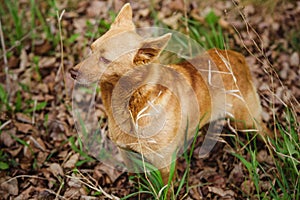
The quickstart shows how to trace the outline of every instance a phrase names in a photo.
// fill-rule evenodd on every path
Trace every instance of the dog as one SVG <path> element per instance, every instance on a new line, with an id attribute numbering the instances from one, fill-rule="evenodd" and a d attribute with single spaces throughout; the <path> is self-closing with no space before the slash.
<path id="1" fill-rule="evenodd" d="M 132 20 L 132 10 L 130 4 L 125 4 L 106 33 L 91 44 L 92 54 L 70 70 L 71 77 L 81 83 L 86 84 L 97 81 L 100 85 L 103 104 L 106 110 L 108 121 L 108 136 L 118 147 L 122 152 L 132 151 L 142 155 L 142 157 L 159 169 L 164 183 L 168 182 L 169 174 L 173 156 L 184 144 L 188 140 L 193 138 L 196 130 L 213 121 L 223 117 L 229 118 L 234 128 L 242 130 L 255 128 L 262 136 L 269 132 L 261 118 L 262 110 L 257 92 L 253 84 L 251 74 L 244 57 L 239 53 L 229 50 L 211 49 L 187 62 L 176 64 L 160 65 L 159 57 L 173 35 L 168 33 L 158 37 L 145 39 L 138 34 Z M 220 82 L 221 88 L 213 87 L 212 83 Z M 216 111 L 218 107 L 223 107 L 223 113 Z M 128 156 L 124 155 L 124 159 L 129 165 Z"/>

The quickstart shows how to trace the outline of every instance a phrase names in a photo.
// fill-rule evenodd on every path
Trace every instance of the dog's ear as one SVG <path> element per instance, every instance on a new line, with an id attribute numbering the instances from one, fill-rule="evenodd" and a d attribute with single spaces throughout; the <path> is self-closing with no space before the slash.
<path id="1" fill-rule="evenodd" d="M 133 62 L 137 65 L 150 63 L 158 57 L 167 44 L 172 35 L 171 33 L 167 33 L 167 34 L 157 38 L 146 39 L 138 50 L 134 58 Z"/>
<path id="2" fill-rule="evenodd" d="M 134 30 L 135 28 L 135 27 L 132 21 L 132 9 L 129 3 L 126 3 L 122 8 L 117 16 L 111 26 L 111 29 L 119 29 Z"/>

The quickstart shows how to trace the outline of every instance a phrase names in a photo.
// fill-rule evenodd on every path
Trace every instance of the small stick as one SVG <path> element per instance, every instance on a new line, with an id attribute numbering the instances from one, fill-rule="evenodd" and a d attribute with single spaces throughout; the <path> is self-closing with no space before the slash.
<path id="1" fill-rule="evenodd" d="M 3 56 L 5 69 L 6 79 L 6 91 L 9 92 L 10 90 L 10 83 L 8 71 L 8 63 L 7 59 L 6 50 L 4 39 L 4 37 L 3 33 L 1 19 L 0 22 L 0 34 L 1 44 L 3 51 Z"/>
<path id="2" fill-rule="evenodd" d="M 56 78 L 56 82 L 58 77 L 61 71 L 62 74 L 65 88 L 66 98 L 66 102 L 69 102 L 69 98 L 68 93 L 66 89 L 66 80 L 64 66 L 64 55 L 63 42 L 62 37 L 61 22 L 63 15 L 65 12 L 65 11 L 64 9 L 60 15 L 59 14 L 57 10 L 57 15 L 59 30 L 60 37 L 60 41 L 61 59 L 60 66 L 58 70 L 58 72 Z"/>

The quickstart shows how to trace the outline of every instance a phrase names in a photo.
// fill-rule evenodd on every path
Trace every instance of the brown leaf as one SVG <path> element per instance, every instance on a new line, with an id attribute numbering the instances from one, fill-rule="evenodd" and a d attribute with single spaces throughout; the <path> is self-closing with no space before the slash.
<path id="1" fill-rule="evenodd" d="M 78 160 L 80 155 L 77 153 L 73 155 L 68 159 L 69 160 L 65 163 L 64 163 L 63 167 L 66 168 L 74 168 L 76 163 L 77 163 Z"/>
<path id="2" fill-rule="evenodd" d="M 252 192 L 254 188 L 253 189 L 254 185 L 253 187 L 253 182 L 249 180 L 245 180 L 241 185 L 241 189 L 243 192 L 244 193 L 248 195 L 250 195 Z"/>
<path id="3" fill-rule="evenodd" d="M 291 56 L 290 58 L 290 62 L 291 66 L 298 67 L 299 67 L 299 56 L 298 52 L 294 52 Z"/>
<path id="4" fill-rule="evenodd" d="M 260 162 L 265 162 L 269 164 L 274 164 L 272 156 L 269 155 L 266 150 L 260 150 L 257 155 L 257 161 Z"/>
<path id="5" fill-rule="evenodd" d="M 31 124 L 32 120 L 31 117 L 30 117 L 27 115 L 23 113 L 17 113 L 16 115 L 16 119 L 21 122 L 23 122 Z"/>
<path id="6" fill-rule="evenodd" d="M 33 153 L 30 145 L 28 148 L 28 146 L 24 146 L 23 151 L 23 153 L 26 159 L 27 157 L 28 161 L 30 158 L 30 161 L 33 157 Z M 28 144 L 31 145 L 31 141 L 29 140 L 25 142 Z"/>
<path id="7" fill-rule="evenodd" d="M 19 191 L 18 185 L 18 181 L 17 179 L 13 179 L 10 177 L 5 177 L 6 181 L 2 182 L 0 186 L 0 189 L 3 190 L 12 195 L 18 195 Z"/>
<path id="8" fill-rule="evenodd" d="M 77 188 L 71 188 L 73 187 L 69 188 L 65 191 L 64 196 L 65 198 L 70 199 L 81 199 L 80 196 L 81 198 L 81 194 L 79 189 Z"/>
<path id="9" fill-rule="evenodd" d="M 42 151 L 38 152 L 37 159 L 38 166 L 41 167 L 46 160 L 49 154 L 45 152 L 40 152 Z"/>
<path id="10" fill-rule="evenodd" d="M 80 188 L 82 184 L 81 185 L 80 179 L 77 178 L 79 178 L 78 175 L 77 175 L 73 173 L 72 174 L 72 175 L 67 183 L 68 185 L 69 186 L 75 188 Z"/>
<path id="11" fill-rule="evenodd" d="M 229 178 L 230 181 L 237 185 L 241 184 L 244 179 L 244 175 L 241 163 L 237 164 L 236 164 L 233 169 L 230 173 Z"/>
<path id="12" fill-rule="evenodd" d="M 10 149 L 12 148 L 7 149 L 7 152 L 11 154 L 11 156 L 15 157 L 16 156 L 19 154 L 23 147 L 24 146 L 19 145 L 21 146 L 19 146 L 15 149 Z"/>
<path id="13" fill-rule="evenodd" d="M 87 16 L 91 18 L 96 18 L 94 17 L 101 15 L 99 14 L 107 12 L 107 2 L 101 1 L 92 1 L 90 5 L 87 9 Z"/>
<path id="14" fill-rule="evenodd" d="M 77 18 L 78 17 L 78 13 L 73 11 L 66 11 L 63 16 L 64 19 L 68 19 Z"/>
<path id="15" fill-rule="evenodd" d="M 182 13 L 178 13 L 176 14 L 175 14 L 167 18 L 163 18 L 160 20 L 164 21 L 162 22 L 169 26 L 173 28 L 171 29 L 177 29 L 178 27 L 178 23 L 179 19 L 183 18 L 182 17 Z"/>
<path id="16" fill-rule="evenodd" d="M 21 59 L 19 66 L 20 71 L 26 70 L 25 69 L 28 65 L 28 56 L 25 49 L 24 48 L 21 50 L 20 61 Z"/>
<path id="17" fill-rule="evenodd" d="M 1 134 L 0 135 L 0 143 L 3 143 L 5 146 L 10 147 L 15 143 L 15 140 L 10 136 L 13 135 L 15 136 L 16 134 L 16 128 L 13 128 L 9 130 L 3 130 Z"/>
<path id="18" fill-rule="evenodd" d="M 105 164 L 100 164 L 96 166 L 94 170 L 96 171 L 99 170 L 103 172 L 108 175 L 111 181 L 114 182 L 115 182 L 115 180 L 124 172 L 121 172 L 112 167 Z"/>
<path id="19" fill-rule="evenodd" d="M 231 190 L 224 190 L 220 188 L 216 187 L 211 187 L 209 186 L 208 188 L 210 192 L 214 193 L 222 197 L 228 196 L 232 196 L 232 197 L 236 194 Z"/>
<path id="20" fill-rule="evenodd" d="M 39 61 L 38 66 L 39 64 L 39 68 L 43 68 L 52 67 L 56 61 L 56 57 L 42 57 Z"/>
<path id="21" fill-rule="evenodd" d="M 52 47 L 50 43 L 46 40 L 43 40 L 39 41 L 35 41 L 35 45 L 34 49 L 36 54 L 41 55 L 46 53 L 50 50 L 51 50 Z"/>
<path id="22" fill-rule="evenodd" d="M 25 190 L 14 199 L 20 200 L 25 199 L 29 199 L 31 197 L 30 193 L 31 193 L 36 189 L 32 186 L 31 186 Z"/>
<path id="23" fill-rule="evenodd" d="M 9 62 L 7 63 L 10 68 L 16 68 L 18 65 L 20 61 L 20 59 L 14 56 L 10 57 L 11 58 L 7 61 Z"/>
<path id="24" fill-rule="evenodd" d="M 51 165 L 50 163 L 49 170 L 55 177 L 59 176 L 57 175 L 64 176 L 64 173 L 62 167 L 57 163 L 52 163 Z"/>
<path id="25" fill-rule="evenodd" d="M 175 10 L 184 11 L 185 7 L 185 4 L 183 0 L 173 0 L 175 1 L 171 1 L 169 5 L 169 7 L 171 10 Z"/>
<path id="26" fill-rule="evenodd" d="M 17 130 L 24 133 L 28 133 L 30 131 L 28 130 L 33 130 L 33 126 L 30 124 L 28 124 L 16 122 L 14 124 L 17 128 Z"/>
<path id="27" fill-rule="evenodd" d="M 35 139 L 34 137 L 30 136 L 29 137 L 33 144 L 35 148 L 40 149 L 38 150 L 46 151 L 46 147 L 42 139 L 41 138 L 37 138 Z"/>

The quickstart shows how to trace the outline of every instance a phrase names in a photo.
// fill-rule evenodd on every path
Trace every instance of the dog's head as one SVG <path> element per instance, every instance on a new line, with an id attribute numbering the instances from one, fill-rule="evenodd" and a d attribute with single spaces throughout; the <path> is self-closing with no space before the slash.
<path id="1" fill-rule="evenodd" d="M 92 54 L 82 62 L 78 64 L 69 71 L 72 77 L 81 83 L 88 83 L 100 81 L 105 81 L 122 76 L 128 70 L 138 66 L 148 64 L 154 61 L 165 47 L 171 36 L 171 34 L 166 34 L 160 37 L 144 39 L 136 33 L 134 25 L 132 21 L 132 10 L 130 4 L 126 3 L 123 7 L 112 24 L 109 30 L 102 36 L 95 41 L 91 46 Z"/>

